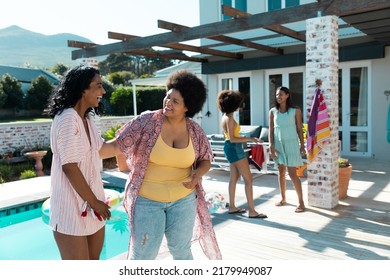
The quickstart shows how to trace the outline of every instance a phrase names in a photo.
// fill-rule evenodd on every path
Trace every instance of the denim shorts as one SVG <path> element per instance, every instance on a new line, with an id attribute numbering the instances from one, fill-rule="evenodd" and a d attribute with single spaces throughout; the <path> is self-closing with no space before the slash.
<path id="1" fill-rule="evenodd" d="M 229 141 L 231 140 L 226 140 L 224 144 L 224 153 L 229 163 L 233 163 L 235 162 L 243 159 L 246 158 L 246 155 L 243 148 L 242 143 L 233 143 Z"/>

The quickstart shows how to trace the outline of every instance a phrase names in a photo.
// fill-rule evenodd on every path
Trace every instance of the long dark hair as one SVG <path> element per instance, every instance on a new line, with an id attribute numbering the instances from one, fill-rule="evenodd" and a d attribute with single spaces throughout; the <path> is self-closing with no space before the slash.
<path id="1" fill-rule="evenodd" d="M 64 109 L 74 107 L 76 104 L 82 97 L 84 90 L 88 89 L 92 81 L 96 74 L 100 75 L 100 72 L 95 68 L 81 65 L 73 68 L 68 71 L 58 85 L 53 91 L 48 102 L 47 108 L 44 110 L 44 114 L 49 116 L 53 118 L 58 114 L 62 113 Z M 99 106 L 95 108 L 88 108 L 85 113 L 85 117 L 91 112 L 99 115 L 103 113 L 103 104 L 99 101 Z"/>
<path id="2" fill-rule="evenodd" d="M 296 106 L 294 106 L 292 99 L 292 94 L 290 92 L 289 88 L 283 86 L 279 86 L 276 90 L 276 92 L 275 93 L 280 90 L 286 92 L 284 93 L 288 94 L 288 97 L 286 101 L 286 111 L 288 111 L 290 107 L 291 108 L 296 108 Z M 278 110 L 280 109 L 280 105 L 275 98 L 274 105 Z"/>

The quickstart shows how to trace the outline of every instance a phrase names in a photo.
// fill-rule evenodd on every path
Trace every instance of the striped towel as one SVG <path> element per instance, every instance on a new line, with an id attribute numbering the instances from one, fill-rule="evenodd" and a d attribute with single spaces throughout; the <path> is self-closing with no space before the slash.
<path id="1" fill-rule="evenodd" d="M 330 126 L 329 116 L 325 101 L 321 90 L 317 87 L 310 113 L 310 117 L 308 122 L 307 141 L 308 160 L 311 161 L 317 156 L 320 150 L 324 145 L 325 143 L 329 142 L 330 138 Z"/>

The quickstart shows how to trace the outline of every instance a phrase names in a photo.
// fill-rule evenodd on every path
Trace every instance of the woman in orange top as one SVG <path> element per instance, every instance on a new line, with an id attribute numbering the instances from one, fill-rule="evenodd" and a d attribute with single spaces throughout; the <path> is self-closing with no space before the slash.
<path id="1" fill-rule="evenodd" d="M 245 213 L 246 210 L 235 206 L 235 197 L 236 185 L 240 175 L 243 177 L 245 185 L 245 192 L 248 204 L 249 211 L 248 218 L 267 218 L 266 214 L 260 214 L 255 210 L 253 198 L 252 175 L 250 171 L 249 164 L 242 146 L 243 143 L 252 142 L 261 142 L 257 137 L 244 137 L 240 136 L 240 126 L 234 118 L 233 114 L 239 107 L 243 99 L 243 95 L 239 91 L 223 90 L 218 95 L 217 103 L 220 111 L 224 114 L 222 118 L 222 126 L 225 137 L 224 152 L 226 157 L 230 164 L 229 198 L 229 214 L 238 214 Z"/>

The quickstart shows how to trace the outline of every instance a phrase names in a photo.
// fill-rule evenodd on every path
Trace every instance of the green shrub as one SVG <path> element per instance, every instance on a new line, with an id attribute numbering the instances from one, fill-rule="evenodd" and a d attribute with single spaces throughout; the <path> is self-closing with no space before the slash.
<path id="1" fill-rule="evenodd" d="M 119 125 L 113 126 L 109 129 L 105 131 L 102 135 L 103 139 L 106 141 L 110 140 L 115 138 L 115 134 L 117 130 L 122 126 L 118 124 Z"/>
<path id="2" fill-rule="evenodd" d="M 37 177 L 36 173 L 34 172 L 36 171 L 30 170 L 23 170 L 25 171 L 21 172 L 21 174 L 19 178 L 21 180 Z"/>
<path id="3" fill-rule="evenodd" d="M 14 175 L 14 171 L 11 166 L 12 165 L 6 164 L 0 164 L 0 177 L 4 184 L 4 182 L 6 182 L 10 181 L 10 180 Z"/>

